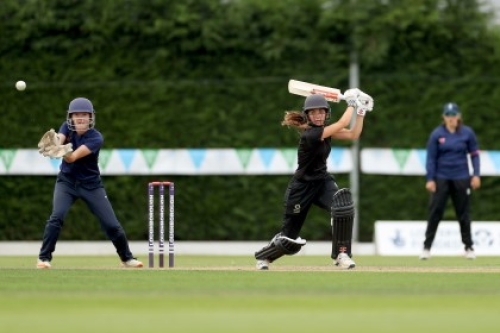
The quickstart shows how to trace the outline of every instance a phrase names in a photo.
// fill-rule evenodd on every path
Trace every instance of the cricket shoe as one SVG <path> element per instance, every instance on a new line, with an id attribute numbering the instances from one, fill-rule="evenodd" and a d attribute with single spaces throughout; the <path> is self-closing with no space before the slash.
<path id="1" fill-rule="evenodd" d="M 256 266 L 257 270 L 268 270 L 269 268 L 269 260 L 263 259 L 265 260 L 257 260 Z"/>
<path id="2" fill-rule="evenodd" d="M 134 258 L 133 258 L 126 261 L 122 262 L 122 266 L 126 268 L 141 268 L 143 267 L 143 263 Z"/>
<path id="3" fill-rule="evenodd" d="M 473 260 L 477 258 L 476 257 L 474 250 L 471 248 L 467 248 L 464 256 L 465 256 L 466 260 L 467 259 Z"/>
<path id="4" fill-rule="evenodd" d="M 430 258 L 431 257 L 430 252 L 430 250 L 428 249 L 424 249 L 419 257 L 420 260 L 426 260 Z"/>
<path id="5" fill-rule="evenodd" d="M 47 260 L 43 260 L 39 259 L 37 262 L 37 269 L 50 269 L 51 267 L 51 265 L 49 261 Z"/>
<path id="6" fill-rule="evenodd" d="M 342 252 L 340 253 L 339 253 L 336 260 L 335 261 L 335 265 L 343 269 L 351 269 L 355 268 L 356 264 L 355 263 L 346 253 Z"/>

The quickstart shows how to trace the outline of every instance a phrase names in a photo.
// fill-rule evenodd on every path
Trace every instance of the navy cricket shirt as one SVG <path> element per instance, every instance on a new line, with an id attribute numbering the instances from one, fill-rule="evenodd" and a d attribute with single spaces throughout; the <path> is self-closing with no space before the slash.
<path id="1" fill-rule="evenodd" d="M 71 142 L 74 151 L 82 145 L 85 145 L 92 153 L 72 163 L 68 163 L 63 160 L 60 167 L 60 171 L 74 179 L 81 181 L 87 181 L 96 179 L 100 176 L 100 172 L 98 164 L 98 160 L 100 149 L 103 143 L 103 136 L 99 131 L 93 128 L 88 130 L 81 136 L 74 131 L 70 131 L 67 122 L 64 122 L 58 131 L 66 136 L 66 141 Z"/>
<path id="2" fill-rule="evenodd" d="M 476 136 L 473 130 L 469 127 L 461 124 L 454 133 L 449 132 L 443 124 L 434 129 L 429 138 L 427 145 L 426 180 L 447 179 L 466 179 L 470 177 L 470 173 L 467 155 L 470 153 L 473 170 L 473 175 L 480 176 L 480 169 L 479 150 Z"/>

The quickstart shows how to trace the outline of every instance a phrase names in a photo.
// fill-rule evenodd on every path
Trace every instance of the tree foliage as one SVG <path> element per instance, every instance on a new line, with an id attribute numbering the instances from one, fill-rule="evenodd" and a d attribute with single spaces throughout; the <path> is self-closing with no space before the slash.
<path id="1" fill-rule="evenodd" d="M 440 107 L 451 99 L 461 105 L 466 123 L 476 130 L 482 149 L 497 149 L 495 122 L 499 116 L 499 38 L 489 13 L 483 11 L 477 0 L 336 0 L 171 0 L 95 0 L 77 1 L 5 0 L 0 3 L 0 81 L 4 130 L 0 132 L 0 141 L 5 148 L 32 148 L 43 132 L 52 127 L 57 128 L 65 118 L 67 105 L 76 96 L 86 96 L 93 101 L 97 113 L 97 126 L 104 134 L 106 148 L 293 147 L 297 145 L 297 134 L 279 126 L 284 110 L 300 109 L 303 98 L 288 94 L 286 83 L 292 78 L 345 89 L 349 88 L 349 68 L 352 54 L 358 54 L 360 70 L 360 88 L 375 96 L 376 110 L 367 117 L 360 147 L 422 148 L 429 133 L 440 121 Z M 289 176 L 174 177 L 163 175 L 178 183 L 177 225 L 176 237 L 180 239 L 260 239 L 268 237 L 280 227 L 282 198 Z M 395 177 L 362 175 L 360 197 L 360 240 L 371 241 L 374 221 L 378 219 L 425 219 L 427 198 L 421 177 Z M 0 214 L 0 239 L 39 239 L 50 211 L 53 177 L 4 177 L 0 177 L 0 196 L 3 208 Z M 149 177 L 120 177 L 105 178 L 111 200 L 131 239 L 146 239 L 146 184 Z M 100 239 L 102 234 L 85 206 L 79 202 L 69 213 L 63 235 L 67 239 Z M 475 195 L 473 213 L 474 219 L 495 220 L 496 178 L 484 178 L 482 190 Z M 304 238 L 330 239 L 328 214 L 314 209 L 303 231 Z M 13 89 L 13 83 L 21 79 L 27 81 L 28 87 L 22 94 Z M 348 186 L 347 176 L 338 174 L 339 185 Z M 343 111 L 344 105 L 331 105 L 336 116 Z"/>

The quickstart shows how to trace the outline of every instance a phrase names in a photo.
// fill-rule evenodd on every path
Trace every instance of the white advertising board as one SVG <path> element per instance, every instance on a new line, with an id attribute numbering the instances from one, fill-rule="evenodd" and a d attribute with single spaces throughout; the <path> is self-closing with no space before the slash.
<path id="1" fill-rule="evenodd" d="M 375 221 L 374 241 L 377 255 L 404 256 L 417 256 L 422 252 L 424 239 L 425 239 L 426 221 Z M 500 255 L 500 221 L 474 221 L 471 226 L 474 250 L 478 256 L 493 256 Z M 461 240 L 461 235 L 458 221 L 442 221 L 439 225 L 431 250 L 431 255 L 436 256 L 455 256 L 464 254 L 464 246 Z"/>

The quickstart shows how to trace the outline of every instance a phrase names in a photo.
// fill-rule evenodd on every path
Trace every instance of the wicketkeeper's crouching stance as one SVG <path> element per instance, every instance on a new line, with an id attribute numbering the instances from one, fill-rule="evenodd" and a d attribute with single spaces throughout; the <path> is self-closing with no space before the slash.
<path id="1" fill-rule="evenodd" d="M 354 206 L 350 189 L 339 189 L 332 175 L 327 172 L 327 160 L 331 150 L 331 139 L 348 140 L 358 139 L 362 131 L 365 114 L 373 110 L 374 102 L 370 96 L 356 88 L 347 90 L 343 95 L 348 106 L 344 113 L 337 122 L 326 126 L 326 121 L 331 117 L 331 111 L 327 101 L 323 95 L 314 94 L 307 97 L 301 112 L 294 111 L 286 112 L 282 125 L 297 127 L 301 133 L 298 151 L 298 166 L 291 180 L 285 193 L 283 222 L 280 232 L 274 236 L 268 244 L 254 254 L 257 261 L 257 269 L 264 270 L 268 269 L 270 263 L 285 255 L 297 254 L 306 243 L 299 235 L 309 210 L 313 204 L 331 213 L 332 241 L 332 250 L 331 257 L 336 265 L 344 269 L 351 269 L 355 267 L 351 251 L 352 234 L 354 215 Z M 349 128 L 353 114 L 357 115 L 355 123 Z"/>
<path id="2" fill-rule="evenodd" d="M 38 144 L 39 151 L 44 157 L 57 158 L 62 158 L 54 188 L 52 204 L 52 212 L 45 224 L 42 245 L 40 250 L 36 267 L 40 269 L 50 269 L 54 251 L 63 226 L 65 218 L 71 206 L 79 199 L 83 200 L 99 222 L 102 230 L 115 247 L 124 267 L 137 268 L 143 267 L 143 263 L 134 258 L 130 250 L 125 231 L 116 216 L 107 195 L 102 182 L 98 163 L 100 151 L 104 141 L 101 133 L 94 127 L 96 118 L 92 102 L 88 98 L 78 97 L 70 102 L 66 115 L 66 119 L 61 125 L 57 133 L 52 129 L 45 133 Z"/>

